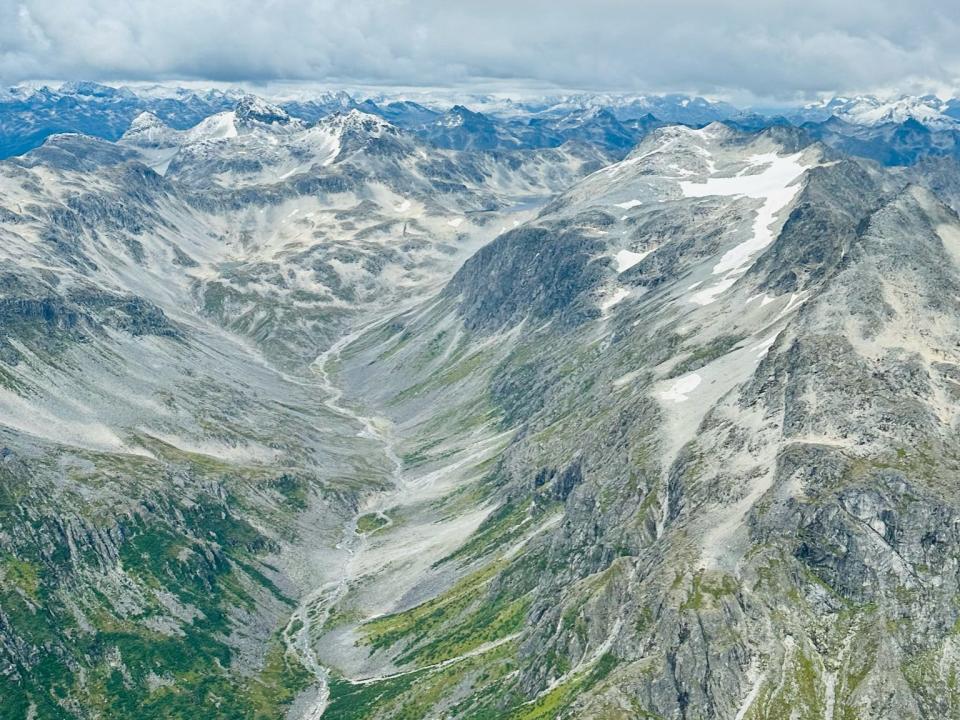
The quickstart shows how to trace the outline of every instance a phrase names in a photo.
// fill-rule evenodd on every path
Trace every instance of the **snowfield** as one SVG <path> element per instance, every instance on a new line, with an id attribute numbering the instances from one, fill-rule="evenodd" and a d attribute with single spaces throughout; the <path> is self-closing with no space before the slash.
<path id="1" fill-rule="evenodd" d="M 690 296 L 690 301 L 699 305 L 707 305 L 715 301 L 719 295 L 733 285 L 740 274 L 746 271 L 757 254 L 771 243 L 779 229 L 773 227 L 778 214 L 794 199 L 801 186 L 798 180 L 808 168 L 801 161 L 802 153 L 785 156 L 772 153 L 749 157 L 747 167 L 736 175 L 728 177 L 710 177 L 704 182 L 680 181 L 679 185 L 684 197 L 689 198 L 713 196 L 740 196 L 762 200 L 755 217 L 750 238 L 726 252 L 712 269 L 712 275 L 723 275 L 721 280 Z"/>

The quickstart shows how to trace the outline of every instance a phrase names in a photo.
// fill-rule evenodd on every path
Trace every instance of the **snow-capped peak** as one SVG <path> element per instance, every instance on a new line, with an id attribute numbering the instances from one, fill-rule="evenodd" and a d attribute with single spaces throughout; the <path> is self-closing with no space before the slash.
<path id="1" fill-rule="evenodd" d="M 354 100 L 350 94 L 342 90 L 334 92 L 328 92 L 324 93 L 320 96 L 319 101 L 325 104 L 334 105 L 338 106 L 343 109 L 348 109 L 353 105 Z"/>
<path id="2" fill-rule="evenodd" d="M 285 125 L 290 123 L 292 119 L 288 113 L 280 107 L 267 102 L 257 96 L 248 94 L 242 97 L 235 107 L 235 116 L 238 121 L 243 122 L 252 121 L 265 124 L 274 124 Z"/>
<path id="3" fill-rule="evenodd" d="M 397 133 L 397 128 L 381 117 L 354 109 L 344 112 L 337 112 L 322 119 L 318 124 L 339 135 L 354 133 L 361 133 L 375 136 L 379 136 L 385 133 Z"/>
<path id="4" fill-rule="evenodd" d="M 233 110 L 214 114 L 208 117 L 189 130 L 186 137 L 188 142 L 196 142 L 222 140 L 234 138 L 240 135 L 264 135 L 271 138 L 277 132 L 293 133 L 304 129 L 305 125 L 301 120 L 293 118 L 281 108 L 252 95 L 244 95 Z"/>
<path id="5" fill-rule="evenodd" d="M 956 125 L 955 121 L 945 113 L 947 104 L 935 96 L 906 96 L 890 99 L 883 99 L 872 96 L 836 97 L 828 101 L 806 106 L 807 111 L 821 109 L 849 123 L 870 126 L 892 123 L 900 124 L 912 119 L 924 125 L 932 127 L 951 127 Z"/>
<path id="6" fill-rule="evenodd" d="M 136 116 L 122 137 L 120 141 L 141 148 L 155 148 L 172 147 L 178 145 L 183 133 L 168 126 L 153 113 L 146 111 Z"/>
<path id="7" fill-rule="evenodd" d="M 131 123 L 126 134 L 131 134 L 159 128 L 164 129 L 169 129 L 167 125 L 159 118 L 151 112 L 145 110 L 135 117 Z"/>
<path id="8" fill-rule="evenodd" d="M 187 142 L 197 142 L 211 140 L 219 140 L 236 137 L 238 134 L 236 124 L 236 114 L 233 110 L 212 115 L 203 120 L 187 132 Z"/>
<path id="9" fill-rule="evenodd" d="M 561 118 L 557 125 L 558 128 L 568 129 L 582 126 L 587 124 L 600 122 L 610 124 L 614 124 L 618 122 L 610 110 L 604 107 L 598 106 L 591 106 L 580 110 L 576 110 Z"/>

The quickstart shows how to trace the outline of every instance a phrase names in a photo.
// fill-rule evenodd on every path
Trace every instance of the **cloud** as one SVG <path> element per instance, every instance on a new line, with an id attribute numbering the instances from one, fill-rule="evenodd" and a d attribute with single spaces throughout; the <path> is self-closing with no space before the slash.
<path id="1" fill-rule="evenodd" d="M 730 96 L 768 98 L 808 97 L 820 93 L 883 89 L 907 92 L 952 89 L 960 77 L 960 50 L 955 41 L 960 24 L 960 4 L 947 0 L 869 0 L 786 2 L 750 0 L 720 2 L 661 0 L 419 0 L 0 0 L 0 78 L 9 83 L 32 79 L 271 81 L 280 80 L 408 85 L 530 84 L 592 90 L 687 91 Z"/>

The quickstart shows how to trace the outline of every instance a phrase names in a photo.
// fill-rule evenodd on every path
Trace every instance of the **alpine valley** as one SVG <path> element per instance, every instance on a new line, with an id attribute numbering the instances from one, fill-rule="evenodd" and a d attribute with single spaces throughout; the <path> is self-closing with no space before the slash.
<path id="1" fill-rule="evenodd" d="M 319 720 L 430 719 L 935 720 L 960 717 L 960 104 L 934 97 L 842 98 L 774 114 L 686 96 L 571 95 L 523 99 L 311 93 L 263 98 L 237 91 L 72 83 L 56 88 L 10 88 L 0 96 L 0 595 L 0 719 L 204 718 Z"/>

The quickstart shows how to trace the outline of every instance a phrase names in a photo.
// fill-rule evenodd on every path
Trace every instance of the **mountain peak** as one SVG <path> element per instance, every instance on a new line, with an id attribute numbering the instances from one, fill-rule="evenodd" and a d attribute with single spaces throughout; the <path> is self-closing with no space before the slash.
<path id="1" fill-rule="evenodd" d="M 107 98 L 130 93 L 123 93 L 122 91 L 112 87 L 98 83 L 89 81 L 70 81 L 60 85 L 58 92 L 62 95 L 68 95 L 85 96 L 101 98 Z"/>
<path id="2" fill-rule="evenodd" d="M 143 111 L 133 119 L 127 132 L 137 132 L 152 129 L 168 129 L 168 127 L 163 121 L 150 111 Z"/>
<path id="3" fill-rule="evenodd" d="M 350 94 L 343 90 L 340 90 L 323 93 L 318 100 L 324 104 L 332 106 L 338 106 L 345 110 L 353 107 L 355 103 L 354 99 Z"/>
<path id="4" fill-rule="evenodd" d="M 956 124 L 947 113 L 950 105 L 933 95 L 915 96 L 902 96 L 894 98 L 882 98 L 870 95 L 849 96 L 838 96 L 826 101 L 805 106 L 806 111 L 822 111 L 856 125 L 873 126 L 888 124 L 901 124 L 908 120 L 912 119 L 929 127 L 938 128 L 950 127 Z"/>
<path id="5" fill-rule="evenodd" d="M 319 124 L 327 127 L 339 133 L 359 133 L 377 135 L 389 132 L 395 133 L 398 129 L 386 120 L 381 117 L 354 108 L 349 110 L 335 113 L 321 120 Z"/>
<path id="6" fill-rule="evenodd" d="M 274 124 L 285 125 L 290 123 L 292 119 L 288 113 L 280 107 L 251 94 L 243 96 L 238 102 L 235 108 L 236 118 L 239 122 L 252 121 L 264 124 Z"/>

